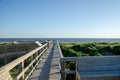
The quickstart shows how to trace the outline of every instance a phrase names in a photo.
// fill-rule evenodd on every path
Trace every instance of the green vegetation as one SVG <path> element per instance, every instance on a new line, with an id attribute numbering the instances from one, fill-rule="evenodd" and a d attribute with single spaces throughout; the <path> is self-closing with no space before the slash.
<path id="1" fill-rule="evenodd" d="M 23 55 L 34 49 L 38 47 L 34 42 L 23 42 L 15 43 L 10 42 L 6 43 L 0 44 L 0 67 L 1 67 L 6 64 L 10 62 Z"/>
<path id="2" fill-rule="evenodd" d="M 66 57 L 77 57 L 92 56 L 107 56 L 116 55 L 120 55 L 120 43 L 86 43 L 82 44 L 62 44 L 60 45 L 62 50 L 63 55 Z"/>
<path id="3" fill-rule="evenodd" d="M 10 42 L 12 43 L 8 43 L 0 44 L 0 54 L 6 53 L 10 53 L 24 51 L 30 51 L 36 48 L 37 47 L 38 47 L 35 43 L 29 42 L 21 42 L 17 44 Z"/>

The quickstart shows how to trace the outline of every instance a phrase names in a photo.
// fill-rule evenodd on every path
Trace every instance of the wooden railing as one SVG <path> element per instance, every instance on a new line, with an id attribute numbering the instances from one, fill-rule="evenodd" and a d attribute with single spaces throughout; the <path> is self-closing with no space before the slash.
<path id="1" fill-rule="evenodd" d="M 75 74 L 75 80 L 81 80 L 83 79 L 81 75 L 80 74 L 81 72 L 83 76 L 87 76 L 84 78 L 88 78 L 89 80 L 89 77 L 90 75 L 96 78 L 93 80 L 99 80 L 97 79 L 101 80 L 100 79 L 98 76 L 104 76 L 102 78 L 105 80 L 109 78 L 108 75 L 108 73 L 110 77 L 114 77 L 117 80 L 119 80 L 120 78 L 120 56 L 110 56 L 94 57 L 64 57 L 61 50 L 59 43 L 57 41 L 59 55 L 60 57 L 60 66 L 61 72 L 60 70 L 61 74 L 61 80 L 66 80 L 66 75 L 69 74 Z M 66 67 L 66 63 L 69 62 L 74 62 L 76 65 L 74 70 L 67 70 Z M 96 72 L 95 77 L 93 74 L 89 73 L 84 73 L 86 72 L 90 72 L 88 71 L 95 72 Z M 103 74 L 103 75 L 102 74 L 100 75 L 99 71 L 100 72 L 104 73 Z M 89 76 L 85 75 L 88 74 Z M 90 79 L 92 80 L 94 79 Z"/>
<path id="2" fill-rule="evenodd" d="M 31 74 L 35 68 L 42 59 L 46 50 L 49 48 L 49 44 L 53 42 L 51 41 L 50 41 L 46 43 L 40 47 L 39 47 L 34 50 L 30 52 L 25 55 L 22 56 L 6 65 L 1 68 L 0 69 L 0 80 L 14 80 L 12 79 L 17 80 L 27 80 L 28 78 Z"/>
<path id="3" fill-rule="evenodd" d="M 57 40 L 58 51 L 59 53 L 59 57 L 60 63 L 59 62 L 60 66 L 61 71 L 60 69 L 61 76 L 61 80 L 66 80 L 66 75 L 69 74 L 75 74 L 76 76 L 75 75 L 76 80 L 80 80 L 80 77 L 78 73 L 77 67 L 77 63 L 78 57 L 64 57 L 61 50 L 60 45 Z M 76 66 L 75 70 L 66 70 L 66 62 L 75 62 Z"/>

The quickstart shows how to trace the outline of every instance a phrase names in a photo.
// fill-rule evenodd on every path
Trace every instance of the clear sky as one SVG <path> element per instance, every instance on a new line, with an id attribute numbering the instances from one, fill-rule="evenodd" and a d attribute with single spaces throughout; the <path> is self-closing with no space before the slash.
<path id="1" fill-rule="evenodd" d="M 0 38 L 120 38 L 120 0 L 0 0 Z"/>

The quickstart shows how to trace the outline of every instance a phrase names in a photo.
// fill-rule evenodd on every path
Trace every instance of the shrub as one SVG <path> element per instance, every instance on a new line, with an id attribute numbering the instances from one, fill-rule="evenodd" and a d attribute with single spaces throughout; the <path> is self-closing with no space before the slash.
<path id="1" fill-rule="evenodd" d="M 116 46 L 114 46 L 113 49 L 113 53 L 117 55 L 120 55 L 120 45 Z"/>

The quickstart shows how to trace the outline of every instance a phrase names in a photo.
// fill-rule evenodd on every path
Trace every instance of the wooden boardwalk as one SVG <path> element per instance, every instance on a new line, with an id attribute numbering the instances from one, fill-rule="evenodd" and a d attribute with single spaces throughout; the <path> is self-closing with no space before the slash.
<path id="1" fill-rule="evenodd" d="M 32 74 L 28 79 L 29 80 L 60 80 L 60 75 L 59 71 L 60 73 L 59 64 L 59 56 L 57 46 L 57 44 L 51 44 L 49 49 L 47 51 L 45 55 L 44 56 L 44 57 L 38 65 Z"/>
<path id="2" fill-rule="evenodd" d="M 18 72 L 19 71 L 21 72 L 15 76 L 14 80 L 66 80 L 66 74 L 74 74 L 76 75 L 75 79 L 78 80 L 120 80 L 120 56 L 111 56 L 93 57 L 64 57 L 62 54 L 62 52 L 59 43 L 56 44 L 51 41 L 50 41 L 39 47 L 33 50 L 27 54 L 6 65 L 1 68 L 0 69 L 0 80 L 13 80 L 11 75 L 10 70 L 12 70 L 15 66 L 19 66 L 18 68 Z M 66 62 L 68 62 L 68 61 L 72 62 L 76 62 L 76 69 L 74 70 L 66 70 Z M 30 58 L 31 62 L 26 68 L 24 65 L 25 61 Z M 30 67 L 33 68 L 30 73 L 26 76 L 26 72 L 29 71 Z M 61 67 L 59 67 L 59 63 L 60 65 Z M 59 69 L 61 68 L 61 70 Z M 61 75 L 60 73 L 61 72 Z"/>

